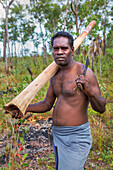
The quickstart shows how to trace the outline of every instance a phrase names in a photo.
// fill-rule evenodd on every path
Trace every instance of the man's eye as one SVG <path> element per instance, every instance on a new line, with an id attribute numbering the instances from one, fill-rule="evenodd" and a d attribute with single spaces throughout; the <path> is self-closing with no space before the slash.
<path id="1" fill-rule="evenodd" d="M 58 48 L 56 47 L 52 48 L 55 50 L 58 50 Z"/>
<path id="2" fill-rule="evenodd" d="M 62 50 L 67 50 L 69 48 L 67 47 L 62 47 Z"/>

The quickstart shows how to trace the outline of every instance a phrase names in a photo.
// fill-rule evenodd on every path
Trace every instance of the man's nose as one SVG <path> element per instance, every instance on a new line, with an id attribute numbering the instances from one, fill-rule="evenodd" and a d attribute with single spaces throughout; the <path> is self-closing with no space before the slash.
<path id="1" fill-rule="evenodd" d="M 63 51 L 60 47 L 58 50 L 58 54 L 63 54 Z"/>

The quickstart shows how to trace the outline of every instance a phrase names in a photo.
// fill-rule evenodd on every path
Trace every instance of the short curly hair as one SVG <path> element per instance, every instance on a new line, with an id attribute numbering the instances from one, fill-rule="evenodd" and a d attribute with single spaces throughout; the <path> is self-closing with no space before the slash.
<path id="1" fill-rule="evenodd" d="M 53 48 L 53 42 L 55 38 L 60 37 L 64 37 L 68 38 L 68 41 L 71 48 L 72 50 L 73 44 L 73 40 L 74 42 L 73 37 L 73 36 L 67 32 L 63 31 L 59 31 L 61 32 L 57 32 L 51 39 L 51 44 Z"/>

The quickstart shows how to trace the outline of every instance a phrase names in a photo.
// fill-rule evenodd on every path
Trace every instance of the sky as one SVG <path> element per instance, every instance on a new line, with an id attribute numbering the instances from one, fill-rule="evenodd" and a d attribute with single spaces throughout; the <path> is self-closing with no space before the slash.
<path id="1" fill-rule="evenodd" d="M 2 4 L 0 4 L 0 18 L 4 18 L 5 16 L 5 11 L 2 6 Z M 3 56 L 3 44 L 4 43 L 0 42 L 0 57 Z M 30 51 L 33 51 L 33 45 L 29 42 L 27 43 L 26 44 L 26 48 L 29 47 L 30 47 Z M 29 2 L 29 0 L 19 0 L 20 3 L 24 4 L 28 4 Z M 14 1 L 15 1 L 16 0 L 14 0 Z"/>
<path id="2" fill-rule="evenodd" d="M 1 3 L 0 4 L 0 18 L 3 17 L 4 17 L 4 10 Z M 20 3 L 25 4 L 27 4 L 31 1 L 27 0 L 19 0 Z M 14 1 L 15 1 L 16 0 L 14 0 Z"/>

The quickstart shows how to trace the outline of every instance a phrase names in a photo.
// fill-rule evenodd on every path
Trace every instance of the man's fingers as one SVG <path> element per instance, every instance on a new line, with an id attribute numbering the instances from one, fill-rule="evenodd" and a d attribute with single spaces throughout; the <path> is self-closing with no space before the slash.
<path id="1" fill-rule="evenodd" d="M 77 86 L 80 90 L 83 90 L 84 89 L 84 85 L 80 82 L 79 83 L 78 81 Z"/>
<path id="2" fill-rule="evenodd" d="M 22 118 L 23 114 L 18 110 L 13 110 L 12 113 L 13 111 L 12 116 L 12 118 L 17 118 L 15 119 L 20 118 L 18 119 Z M 3 112 L 6 114 L 10 114 L 11 113 L 7 111 Z"/>
<path id="3" fill-rule="evenodd" d="M 12 113 L 12 118 L 16 118 L 17 120 L 18 116 L 19 112 L 20 111 L 16 110 Z"/>
<path id="4" fill-rule="evenodd" d="M 74 81 L 76 82 L 80 80 L 80 77 L 79 77 Z"/>
<path id="5" fill-rule="evenodd" d="M 17 119 L 19 114 L 18 111 L 15 115 L 15 119 Z"/>
<path id="6" fill-rule="evenodd" d="M 22 117 L 22 113 L 20 112 L 19 111 L 18 118 L 20 119 Z"/>
<path id="7" fill-rule="evenodd" d="M 12 114 L 12 118 L 15 118 L 15 114 L 17 113 L 13 112 Z"/>
<path id="8" fill-rule="evenodd" d="M 11 112 L 6 111 L 3 113 L 8 114 Z"/>
<path id="9" fill-rule="evenodd" d="M 16 111 L 12 113 L 12 118 L 18 119 L 17 118 L 19 119 L 22 118 L 22 113 L 18 110 L 16 110 Z"/>

